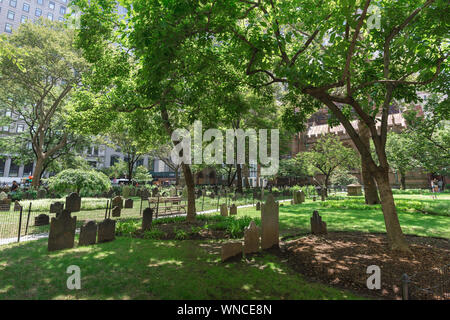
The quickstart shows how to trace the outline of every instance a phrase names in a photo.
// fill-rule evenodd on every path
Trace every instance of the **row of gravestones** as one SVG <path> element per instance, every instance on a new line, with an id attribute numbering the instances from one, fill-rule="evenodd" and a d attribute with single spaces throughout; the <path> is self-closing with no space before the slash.
<path id="1" fill-rule="evenodd" d="M 261 205 L 261 232 L 253 220 L 244 231 L 244 244 L 235 241 L 223 244 L 221 251 L 221 258 L 222 262 L 226 261 L 232 258 L 241 258 L 245 254 L 257 253 L 260 249 L 265 250 L 279 247 L 279 205 L 271 193 L 267 199 L 266 203 Z"/>
<path id="2" fill-rule="evenodd" d="M 225 216 L 224 217 L 228 216 L 228 208 L 226 204 L 221 204 L 220 208 L 220 212 L 221 216 Z M 229 207 L 230 211 L 229 212 L 230 216 L 233 215 L 237 215 L 237 206 L 234 204 L 233 204 Z"/>
<path id="3" fill-rule="evenodd" d="M 115 217 L 120 217 L 121 215 L 121 210 L 124 208 L 133 208 L 134 204 L 133 200 L 131 199 L 127 199 L 124 201 L 121 196 L 117 196 L 112 199 L 112 216 Z"/>
<path id="4" fill-rule="evenodd" d="M 58 216 L 51 219 L 49 236 L 48 241 L 48 251 L 53 251 L 74 248 L 74 243 L 77 217 L 71 217 L 71 211 L 64 209 Z M 88 221 L 80 228 L 79 245 L 89 245 L 111 241 L 115 239 L 115 220 L 106 219 L 97 224 L 95 221 Z"/>

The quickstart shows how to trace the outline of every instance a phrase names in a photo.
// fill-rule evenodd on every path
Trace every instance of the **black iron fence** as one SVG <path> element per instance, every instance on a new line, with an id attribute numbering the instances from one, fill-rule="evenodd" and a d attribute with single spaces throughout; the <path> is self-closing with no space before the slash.
<path id="1" fill-rule="evenodd" d="M 417 272 L 411 275 L 403 274 L 401 278 L 402 288 L 402 299 L 405 300 L 427 299 L 440 300 L 450 300 L 450 263 L 436 270 L 433 270 L 421 272 Z M 422 284 L 424 283 L 423 278 L 428 279 L 432 277 L 433 281 L 425 286 Z"/>

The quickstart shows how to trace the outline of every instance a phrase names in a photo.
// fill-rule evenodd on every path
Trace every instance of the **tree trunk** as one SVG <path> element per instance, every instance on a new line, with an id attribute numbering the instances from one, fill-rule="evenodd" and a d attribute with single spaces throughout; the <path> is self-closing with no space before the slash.
<path id="1" fill-rule="evenodd" d="M 243 193 L 242 182 L 242 168 L 240 164 L 236 164 L 237 178 L 237 192 L 242 194 Z"/>
<path id="2" fill-rule="evenodd" d="M 174 169 L 175 175 L 175 180 L 176 178 L 175 185 L 178 186 L 179 184 L 179 169 L 178 167 Z"/>
<path id="3" fill-rule="evenodd" d="M 32 181 L 31 186 L 35 188 L 38 188 L 40 183 L 41 175 L 43 171 L 43 168 L 45 159 L 42 157 L 38 157 L 36 161 L 36 165 L 33 172 L 33 177 Z"/>
<path id="4" fill-rule="evenodd" d="M 365 202 L 370 205 L 379 204 L 380 202 L 377 190 L 377 187 L 374 178 L 370 172 L 367 164 L 361 155 L 361 173 L 364 190 Z M 358 121 L 358 129 L 362 142 L 366 145 L 369 150 L 370 148 L 370 133 L 367 127 L 362 121 Z"/>
<path id="5" fill-rule="evenodd" d="M 385 224 L 387 232 L 387 236 L 390 246 L 391 250 L 398 250 L 406 252 L 411 252 L 409 248 L 408 244 L 404 236 L 401 228 L 396 210 L 394 199 L 391 188 L 389 182 L 388 172 L 389 170 L 385 168 L 381 168 L 375 175 L 378 186 L 380 193 L 381 200 L 382 210 L 384 216 Z"/>
<path id="6" fill-rule="evenodd" d="M 195 197 L 195 187 L 194 178 L 191 170 L 189 165 L 183 163 L 182 166 L 184 176 L 187 189 L 188 201 L 187 216 L 186 218 L 187 222 L 194 222 L 196 219 Z"/>
<path id="7" fill-rule="evenodd" d="M 406 176 L 404 172 L 400 171 L 400 175 L 401 187 L 402 190 L 406 190 Z"/>

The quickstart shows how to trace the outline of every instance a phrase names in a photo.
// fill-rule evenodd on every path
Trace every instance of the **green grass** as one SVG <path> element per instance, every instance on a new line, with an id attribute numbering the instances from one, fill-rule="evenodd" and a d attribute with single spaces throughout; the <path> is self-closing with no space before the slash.
<path id="1" fill-rule="evenodd" d="M 358 297 L 345 291 L 306 281 L 276 257 L 267 253 L 247 261 L 221 264 L 218 252 L 219 243 L 210 241 L 166 241 L 148 240 L 120 237 L 112 242 L 48 253 L 45 240 L 9 245 L 0 247 L 0 300 L 9 299 L 354 299 Z M 67 277 L 66 270 L 69 265 L 78 265 L 81 270 L 81 290 L 69 290 L 66 286 Z"/>

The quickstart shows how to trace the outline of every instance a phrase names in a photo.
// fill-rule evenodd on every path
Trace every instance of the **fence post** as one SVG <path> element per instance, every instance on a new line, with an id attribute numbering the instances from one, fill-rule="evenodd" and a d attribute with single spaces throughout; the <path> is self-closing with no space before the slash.
<path id="1" fill-rule="evenodd" d="M 142 214 L 142 206 L 143 200 L 141 196 L 140 207 L 140 217 Z"/>
<path id="2" fill-rule="evenodd" d="M 27 233 L 29 222 L 31 211 L 32 202 L 30 202 L 28 213 L 27 217 L 26 230 L 25 235 L 27 235 Z"/>
<path id="3" fill-rule="evenodd" d="M 409 300 L 409 288 L 408 288 L 410 280 L 409 279 L 408 275 L 406 273 L 404 274 L 403 274 L 401 278 L 402 284 L 402 300 Z"/>
<path id="4" fill-rule="evenodd" d="M 204 188 L 202 191 L 202 211 L 204 211 L 204 202 L 205 192 L 206 192 Z"/>
<path id="5" fill-rule="evenodd" d="M 159 208 L 159 194 L 157 197 L 156 213 L 156 218 L 158 218 Z"/>
<path id="6" fill-rule="evenodd" d="M 217 209 L 215 210 L 219 211 L 220 196 L 220 192 L 218 192 L 218 198 L 217 205 Z"/>
<path id="7" fill-rule="evenodd" d="M 18 238 L 17 242 L 20 242 L 21 227 L 22 219 L 23 207 L 21 207 L 20 212 L 19 225 L 18 234 Z"/>
<path id="8" fill-rule="evenodd" d="M 109 206 L 109 200 L 107 200 L 107 203 L 105 211 L 105 219 L 107 219 L 108 210 Z"/>

